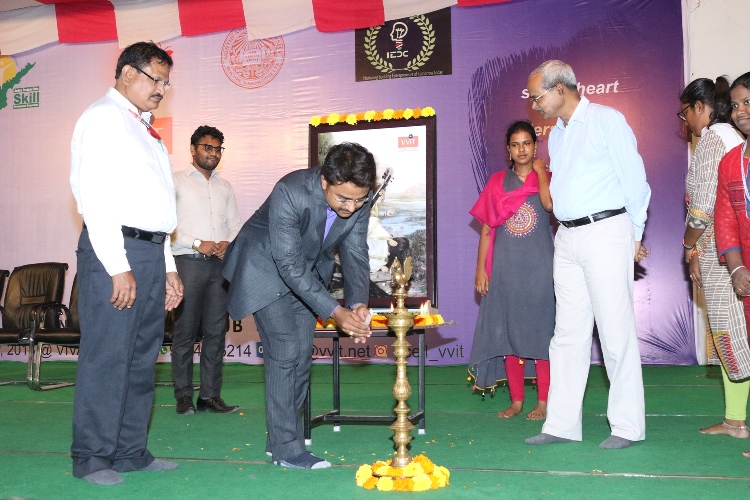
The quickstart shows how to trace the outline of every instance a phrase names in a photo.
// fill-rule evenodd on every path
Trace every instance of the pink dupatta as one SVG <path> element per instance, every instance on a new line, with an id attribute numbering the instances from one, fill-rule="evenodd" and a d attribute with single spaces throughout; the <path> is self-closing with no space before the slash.
<path id="1" fill-rule="evenodd" d="M 482 223 L 491 227 L 489 234 L 490 240 L 486 262 L 487 277 L 491 277 L 494 243 L 496 228 L 502 225 L 517 212 L 528 196 L 539 192 L 538 175 L 532 170 L 521 187 L 505 193 L 503 183 L 506 171 L 501 171 L 492 175 L 480 195 L 474 206 L 469 213 Z"/>

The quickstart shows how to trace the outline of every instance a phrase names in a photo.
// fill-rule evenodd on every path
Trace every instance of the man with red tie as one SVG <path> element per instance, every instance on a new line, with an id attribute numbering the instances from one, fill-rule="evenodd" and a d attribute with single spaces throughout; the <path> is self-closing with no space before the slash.
<path id="1" fill-rule="evenodd" d="M 151 111 L 157 108 L 170 86 L 169 75 L 173 62 L 169 54 L 153 43 L 140 42 L 127 47 L 119 57 L 115 71 L 116 84 L 105 95 L 86 109 L 76 124 L 71 147 L 71 187 L 84 223 L 77 250 L 77 270 L 79 282 L 79 312 L 81 335 L 73 413 L 73 475 L 99 485 L 113 485 L 124 481 L 120 473 L 134 471 L 162 471 L 178 468 L 176 463 L 154 458 L 147 448 L 147 431 L 153 400 L 156 361 L 164 334 L 164 310 L 176 307 L 182 299 L 183 289 L 170 248 L 170 232 L 176 227 L 176 206 L 170 159 L 159 134 L 150 126 Z"/>

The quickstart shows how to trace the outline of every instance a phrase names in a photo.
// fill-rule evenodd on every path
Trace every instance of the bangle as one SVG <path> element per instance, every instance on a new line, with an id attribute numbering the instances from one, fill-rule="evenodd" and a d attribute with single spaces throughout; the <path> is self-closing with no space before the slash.
<path id="1" fill-rule="evenodd" d="M 686 245 L 684 240 L 683 238 L 682 244 L 684 248 L 689 250 L 694 248 L 695 244 L 694 244 L 690 246 Z"/>
<path id="2" fill-rule="evenodd" d="M 732 270 L 730 274 L 730 279 L 735 273 L 735 272 L 741 268 L 747 268 L 743 265 L 741 265 Z"/>

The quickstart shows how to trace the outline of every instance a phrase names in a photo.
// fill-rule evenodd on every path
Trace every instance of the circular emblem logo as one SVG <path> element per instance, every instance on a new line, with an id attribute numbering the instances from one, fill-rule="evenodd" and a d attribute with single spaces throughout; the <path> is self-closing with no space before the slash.
<path id="1" fill-rule="evenodd" d="M 221 53 L 222 67 L 228 79 L 238 86 L 245 88 L 257 88 L 265 85 L 275 78 L 281 69 L 285 58 L 285 46 L 282 36 L 264 39 L 248 40 L 246 28 L 238 28 L 230 32 L 223 43 Z"/>
<path id="2" fill-rule="evenodd" d="M 377 26 L 368 29 L 365 36 L 364 47 L 366 57 L 375 68 L 382 73 L 391 73 L 395 71 L 417 71 L 429 60 L 435 48 L 436 40 L 435 30 L 429 19 L 423 15 L 409 17 L 407 22 L 399 21 L 393 24 L 390 31 L 382 31 L 383 26 Z"/>
<path id="3" fill-rule="evenodd" d="M 531 205 L 525 202 L 514 215 L 507 220 L 504 226 L 506 233 L 515 237 L 523 237 L 531 233 L 538 223 L 538 215 Z"/>

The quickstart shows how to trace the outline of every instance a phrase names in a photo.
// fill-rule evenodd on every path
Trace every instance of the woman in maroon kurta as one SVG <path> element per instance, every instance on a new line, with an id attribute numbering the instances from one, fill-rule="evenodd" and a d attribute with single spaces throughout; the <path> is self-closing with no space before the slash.
<path id="1" fill-rule="evenodd" d="M 748 162 L 750 155 L 747 139 L 744 143 L 731 150 L 724 156 L 719 165 L 717 194 L 714 212 L 717 250 L 720 259 L 725 260 L 731 277 L 733 289 L 743 300 L 746 321 L 750 320 L 750 248 L 750 193 L 747 186 L 748 176 Z M 746 136 L 750 136 L 750 73 L 746 73 L 734 81 L 730 89 L 732 112 L 732 119 L 739 130 Z M 727 356 L 726 363 L 747 363 L 747 360 L 737 359 L 728 350 L 721 356 Z M 750 452 L 744 452 L 745 457 L 750 457 Z"/>

